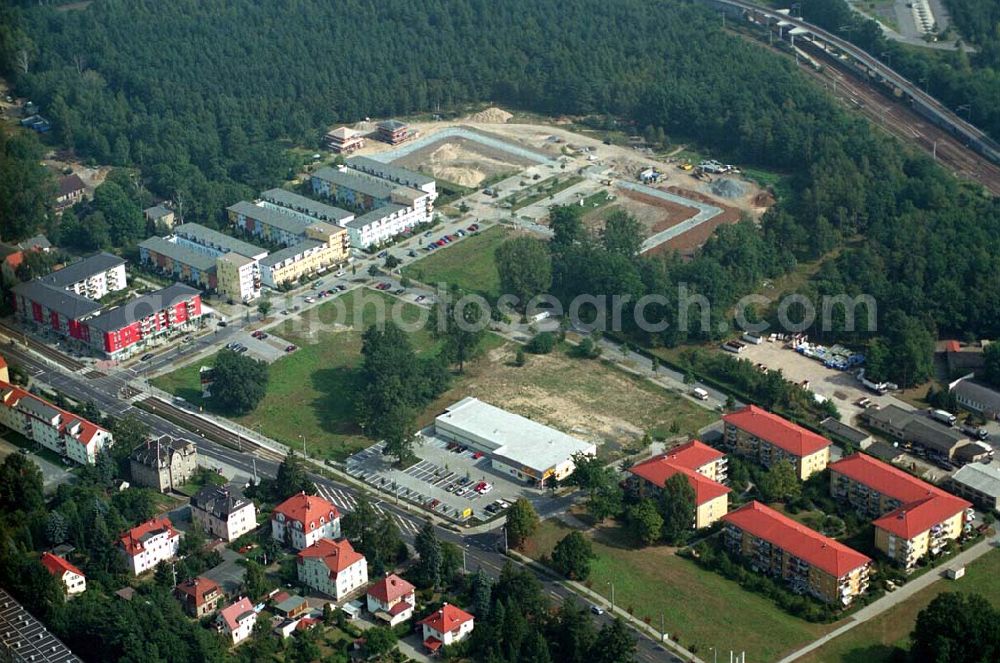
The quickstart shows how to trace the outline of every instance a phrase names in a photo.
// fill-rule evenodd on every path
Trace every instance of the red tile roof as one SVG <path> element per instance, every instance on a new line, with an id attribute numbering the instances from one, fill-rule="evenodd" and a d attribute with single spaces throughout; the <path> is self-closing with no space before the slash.
<path id="1" fill-rule="evenodd" d="M 955 340 L 949 340 L 945 342 L 945 347 L 947 352 L 961 352 L 961 347 L 959 341 Z"/>
<path id="2" fill-rule="evenodd" d="M 235 631 L 239 626 L 239 622 L 241 618 L 249 613 L 253 613 L 253 606 L 248 598 L 242 597 L 241 599 L 223 609 L 220 613 L 220 617 L 230 631 Z"/>
<path id="3" fill-rule="evenodd" d="M 473 619 L 472 615 L 454 605 L 446 603 L 441 608 L 417 623 L 421 625 L 426 625 L 432 630 L 438 633 L 443 634 L 457 629 L 467 622 Z"/>
<path id="4" fill-rule="evenodd" d="M 134 556 L 142 552 L 144 540 L 150 535 L 154 535 L 163 531 L 169 531 L 169 538 L 173 538 L 179 536 L 178 532 L 173 529 L 171 520 L 166 517 L 150 519 L 149 520 L 129 530 L 121 536 L 119 543 L 129 556 Z"/>
<path id="5" fill-rule="evenodd" d="M 83 572 L 63 558 L 45 551 L 41 557 L 41 562 L 51 575 L 61 578 L 66 572 L 70 572 L 85 577 Z"/>
<path id="6" fill-rule="evenodd" d="M 723 416 L 725 424 L 731 424 L 796 456 L 807 456 L 829 446 L 831 442 L 826 438 L 754 405 L 749 405 L 736 412 Z"/>
<path id="7" fill-rule="evenodd" d="M 334 576 L 358 562 L 365 559 L 363 555 L 355 551 L 347 539 L 334 540 L 323 538 L 298 553 L 298 562 L 302 563 L 306 558 L 321 558 Z"/>
<path id="8" fill-rule="evenodd" d="M 201 607 L 206 601 L 205 596 L 214 591 L 222 592 L 220 586 L 212 580 L 204 577 L 196 577 L 182 582 L 178 584 L 175 591 L 188 597 L 192 600 L 195 607 Z"/>
<path id="9" fill-rule="evenodd" d="M 340 512 L 335 505 L 321 497 L 317 496 L 307 495 L 303 492 L 289 498 L 274 508 L 272 519 L 279 513 L 283 514 L 287 520 L 302 523 L 304 531 L 308 532 L 319 526 L 321 517 L 325 523 L 340 517 Z"/>
<path id="10" fill-rule="evenodd" d="M 391 574 L 374 583 L 368 590 L 366 594 L 385 604 L 395 601 L 401 597 L 406 596 L 415 592 L 415 588 L 412 584 L 395 574 Z"/>
<path id="11" fill-rule="evenodd" d="M 696 503 L 700 505 L 730 492 L 729 488 L 700 474 L 696 470 L 713 461 L 722 458 L 724 454 L 698 441 L 693 441 L 664 454 L 660 455 L 633 466 L 629 471 L 633 474 L 640 477 L 661 488 L 669 478 L 679 473 L 685 476 L 696 494 Z"/>
<path id="12" fill-rule="evenodd" d="M 295 627 L 297 631 L 304 631 L 309 629 L 318 624 L 321 620 L 315 618 L 307 617 L 302 617 L 298 622 Z"/>
<path id="13" fill-rule="evenodd" d="M 15 409 L 21 401 L 26 399 L 42 403 L 59 415 L 57 427 L 60 433 L 87 447 L 95 435 L 100 431 L 107 432 L 104 428 L 54 405 L 48 401 L 37 396 L 19 387 L 0 380 L 0 400 L 3 406 Z M 80 427 L 75 435 L 70 432 L 71 424 L 75 424 Z"/>
<path id="14" fill-rule="evenodd" d="M 870 558 L 789 518 L 759 502 L 754 501 L 723 516 L 722 520 L 772 544 L 837 578 L 841 577 L 857 568 L 871 562 Z"/>
<path id="15" fill-rule="evenodd" d="M 899 507 L 874 521 L 873 525 L 908 540 L 972 506 L 970 502 L 950 494 L 898 468 L 862 453 L 857 453 L 830 465 L 830 470 L 864 485 L 881 494 L 904 503 Z"/>

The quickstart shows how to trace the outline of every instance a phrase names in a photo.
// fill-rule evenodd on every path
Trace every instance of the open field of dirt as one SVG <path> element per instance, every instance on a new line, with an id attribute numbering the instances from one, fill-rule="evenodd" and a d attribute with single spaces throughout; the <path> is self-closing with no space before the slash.
<path id="1" fill-rule="evenodd" d="M 650 252 L 669 250 L 674 250 L 684 254 L 688 254 L 701 245 L 714 233 L 715 229 L 724 224 L 731 224 L 739 221 L 742 209 L 722 203 L 716 198 L 688 189 L 672 186 L 662 187 L 671 193 L 715 205 L 721 208 L 723 212 L 714 218 L 683 234 L 666 242 Z M 678 223 L 684 219 L 679 219 L 673 223 Z"/>
<path id="2" fill-rule="evenodd" d="M 616 189 L 617 198 L 614 203 L 587 213 L 584 217 L 584 224 L 592 231 L 598 231 L 602 229 L 609 214 L 617 210 L 624 210 L 638 220 L 645 230 L 644 238 L 661 231 L 694 216 L 697 212 L 695 209 L 664 200 L 657 199 L 640 193 L 623 189 Z"/>
<path id="3" fill-rule="evenodd" d="M 395 165 L 421 171 L 443 180 L 467 187 L 477 187 L 485 180 L 514 174 L 531 163 L 517 157 L 463 138 L 450 138 L 427 146 L 393 162 Z"/>

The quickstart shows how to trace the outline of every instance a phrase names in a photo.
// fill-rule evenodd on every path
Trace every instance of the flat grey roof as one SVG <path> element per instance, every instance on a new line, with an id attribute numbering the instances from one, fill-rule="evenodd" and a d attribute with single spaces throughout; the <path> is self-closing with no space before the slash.
<path id="1" fill-rule="evenodd" d="M 82 661 L 66 645 L 57 638 L 38 620 L 22 606 L 4 589 L 0 588 L 0 631 L 3 648 L 11 654 L 14 661 L 34 661 L 38 663 L 76 663 Z"/>
<path id="2" fill-rule="evenodd" d="M 569 459 L 576 453 L 595 453 L 596 446 L 552 428 L 481 401 L 472 397 L 468 397 L 450 406 L 445 413 L 436 417 L 436 426 L 442 423 L 447 424 L 443 431 L 447 436 L 447 427 L 455 428 L 475 439 L 483 441 L 491 454 L 531 468 L 541 473 Z"/>
<path id="3" fill-rule="evenodd" d="M 206 246 L 215 247 L 227 252 L 232 251 L 251 258 L 267 252 L 262 248 L 231 236 L 195 223 L 187 223 L 177 226 L 173 230 L 173 234 Z"/>
<path id="4" fill-rule="evenodd" d="M 140 248 L 144 248 L 167 257 L 175 261 L 195 268 L 203 272 L 208 271 L 216 266 L 217 259 L 161 237 L 152 237 L 138 244 Z"/>
<path id="5" fill-rule="evenodd" d="M 41 305 L 69 319 L 77 320 L 100 309 L 100 305 L 94 301 L 70 291 L 37 280 L 16 284 L 12 289 L 15 293 Z"/>
<path id="6" fill-rule="evenodd" d="M 262 199 L 276 205 L 296 211 L 310 216 L 321 221 L 330 221 L 337 223 L 354 215 L 350 212 L 281 188 L 275 188 L 266 191 L 261 194 Z"/>
<path id="7" fill-rule="evenodd" d="M 378 208 L 350 221 L 345 224 L 348 228 L 360 229 L 369 224 L 406 208 L 405 206 L 392 203 Z"/>
<path id="8" fill-rule="evenodd" d="M 263 224 L 274 227 L 289 233 L 298 235 L 303 233 L 309 222 L 287 213 L 283 213 L 272 207 L 258 205 L 245 201 L 240 201 L 227 209 L 246 216 Z"/>
<path id="9" fill-rule="evenodd" d="M 306 239 L 291 246 L 287 247 L 268 255 L 260 261 L 260 265 L 269 267 L 293 257 L 305 251 L 319 247 L 324 245 L 324 243 L 316 240 Z"/>
<path id="10" fill-rule="evenodd" d="M 1000 497 L 1000 465 L 991 464 L 987 465 L 975 462 L 964 465 L 952 476 L 952 481 L 965 485 L 981 493 L 995 498 Z"/>
<path id="11" fill-rule="evenodd" d="M 38 278 L 39 281 L 58 287 L 65 288 L 98 274 L 103 273 L 126 262 L 123 258 L 106 252 L 100 252 L 69 265 L 48 275 Z"/>
<path id="12" fill-rule="evenodd" d="M 375 198 L 389 199 L 392 192 L 400 186 L 390 181 L 380 179 L 351 169 L 340 170 L 336 168 L 324 167 L 312 175 L 314 177 Z"/>
<path id="13" fill-rule="evenodd" d="M 411 170 L 380 162 L 365 156 L 354 156 L 346 160 L 347 167 L 356 169 L 373 174 L 379 177 L 409 186 L 414 186 L 418 187 L 435 182 L 435 178 Z"/>
<path id="14" fill-rule="evenodd" d="M 844 439 L 854 443 L 859 444 L 872 436 L 868 433 L 852 427 L 832 417 L 827 417 L 819 425 L 833 435 Z"/>
<path id="15" fill-rule="evenodd" d="M 117 307 L 92 318 L 87 323 L 89 327 L 104 331 L 115 331 L 136 321 L 147 317 L 172 305 L 177 304 L 199 294 L 199 290 L 183 284 L 176 283 L 162 289 L 127 302 Z"/>

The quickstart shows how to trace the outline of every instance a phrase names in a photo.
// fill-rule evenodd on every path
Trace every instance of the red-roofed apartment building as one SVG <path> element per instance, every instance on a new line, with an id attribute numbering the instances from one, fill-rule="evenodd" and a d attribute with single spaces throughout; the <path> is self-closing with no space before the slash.
<path id="1" fill-rule="evenodd" d="M 442 607 L 419 622 L 423 630 L 423 644 L 430 652 L 435 653 L 442 647 L 461 641 L 473 631 L 474 625 L 474 616 L 451 604 L 444 603 Z"/>
<path id="2" fill-rule="evenodd" d="M 800 479 L 804 480 L 813 474 L 826 468 L 829 461 L 831 441 L 821 436 L 754 405 L 750 405 L 723 417 L 724 427 L 723 446 L 734 453 L 751 459 L 766 467 L 785 458 L 792 463 Z"/>
<path id="3" fill-rule="evenodd" d="M 870 558 L 787 517 L 759 502 L 754 501 L 724 516 L 724 540 L 729 548 L 749 560 L 754 570 L 783 578 L 794 591 L 809 594 L 827 603 L 846 606 L 867 590 Z"/>
<path id="4" fill-rule="evenodd" d="M 86 579 L 83 572 L 63 558 L 46 551 L 41 557 L 41 562 L 51 575 L 59 579 L 67 596 L 72 596 L 86 591 Z"/>
<path id="5" fill-rule="evenodd" d="M 238 645 L 252 634 L 257 618 L 257 614 L 248 598 L 243 597 L 222 610 L 216 620 L 216 626 L 219 632 L 227 635 L 231 638 L 233 645 Z"/>
<path id="6" fill-rule="evenodd" d="M 641 495 L 658 492 L 669 478 L 677 474 L 683 474 L 695 492 L 696 513 L 693 525 L 696 529 L 710 526 L 727 513 L 729 488 L 725 486 L 727 464 L 724 453 L 695 440 L 635 465 L 629 470 L 632 475 L 629 480 L 630 485 Z"/>
<path id="7" fill-rule="evenodd" d="M 286 544 L 297 550 L 302 550 L 311 546 L 323 538 L 338 539 L 341 535 L 339 510 L 335 505 L 319 496 L 307 495 L 303 492 L 289 498 L 274 508 L 271 518 L 272 535 L 274 539 Z"/>
<path id="8" fill-rule="evenodd" d="M 356 551 L 346 539 L 335 540 L 324 538 L 298 553 L 297 561 L 298 579 L 308 586 L 339 600 L 368 583 L 367 561 L 364 556 Z"/>
<path id="9" fill-rule="evenodd" d="M 223 593 L 219 585 L 213 580 L 203 577 L 196 577 L 181 582 L 175 587 L 174 594 L 177 599 L 181 601 L 186 612 L 190 615 L 199 619 L 214 612 L 219 606 L 223 598 Z"/>
<path id="10" fill-rule="evenodd" d="M 90 465 L 95 464 L 98 452 L 112 444 L 113 436 L 109 431 L 85 419 L 55 406 L 47 401 L 5 381 L 0 381 L 0 423 L 47 448 L 78 463 Z"/>
<path id="11" fill-rule="evenodd" d="M 163 517 L 149 520 L 129 530 L 122 535 L 119 541 L 119 547 L 131 572 L 137 576 L 146 571 L 154 568 L 161 562 L 173 558 L 178 553 L 180 534 L 173 527 L 169 518 Z"/>
<path id="12" fill-rule="evenodd" d="M 367 608 L 374 616 L 387 622 L 391 626 L 407 621 L 412 615 L 415 605 L 415 586 L 395 574 L 387 574 L 386 576 L 373 584 L 367 591 Z"/>
<path id="13" fill-rule="evenodd" d="M 909 474 L 863 453 L 856 453 L 831 465 L 831 495 L 845 501 L 867 516 L 874 517 L 876 547 L 901 566 L 912 568 L 920 558 L 929 553 L 936 554 L 943 549 L 948 540 L 958 539 L 966 527 L 967 516 L 971 514 L 971 503 L 944 491 Z"/>

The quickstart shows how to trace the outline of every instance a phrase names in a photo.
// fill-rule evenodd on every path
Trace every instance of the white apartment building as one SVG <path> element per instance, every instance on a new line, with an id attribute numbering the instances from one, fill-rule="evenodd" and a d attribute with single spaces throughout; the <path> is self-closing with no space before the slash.
<path id="1" fill-rule="evenodd" d="M 124 289 L 127 285 L 127 280 L 124 259 L 106 252 L 102 252 L 68 265 L 37 280 L 50 286 L 94 300 L 98 300 L 110 293 Z"/>
<path id="2" fill-rule="evenodd" d="M 137 576 L 156 567 L 159 563 L 176 557 L 179 548 L 180 534 L 173 527 L 169 518 L 162 517 L 149 520 L 127 531 L 119 540 L 119 547 L 132 574 Z"/>
<path id="3" fill-rule="evenodd" d="M 341 537 L 340 512 L 335 505 L 321 497 L 301 493 L 291 497 L 275 507 L 271 515 L 272 536 L 275 540 L 288 545 L 296 550 L 302 550 L 313 545 L 322 538 L 336 539 Z"/>
<path id="4" fill-rule="evenodd" d="M 93 465 L 99 452 L 113 442 L 113 435 L 102 427 L 57 407 L 25 390 L 0 380 L 0 423 L 43 446 L 80 464 Z"/>
<path id="5" fill-rule="evenodd" d="M 256 528 L 256 508 L 252 500 L 245 498 L 238 487 L 230 484 L 225 486 L 207 486 L 193 496 L 191 500 L 191 511 L 192 521 L 210 535 L 226 541 L 232 541 Z"/>
<path id="6" fill-rule="evenodd" d="M 345 539 L 333 540 L 324 537 L 311 546 L 299 552 L 297 560 L 298 579 L 309 587 L 340 600 L 368 582 L 367 562 L 364 556 L 354 550 L 349 541 Z"/>
<path id="7" fill-rule="evenodd" d="M 383 243 L 400 234 L 430 220 L 425 208 L 419 208 L 396 204 L 390 204 L 367 213 L 343 224 L 348 231 L 350 236 L 351 245 L 357 248 L 365 248 Z"/>

